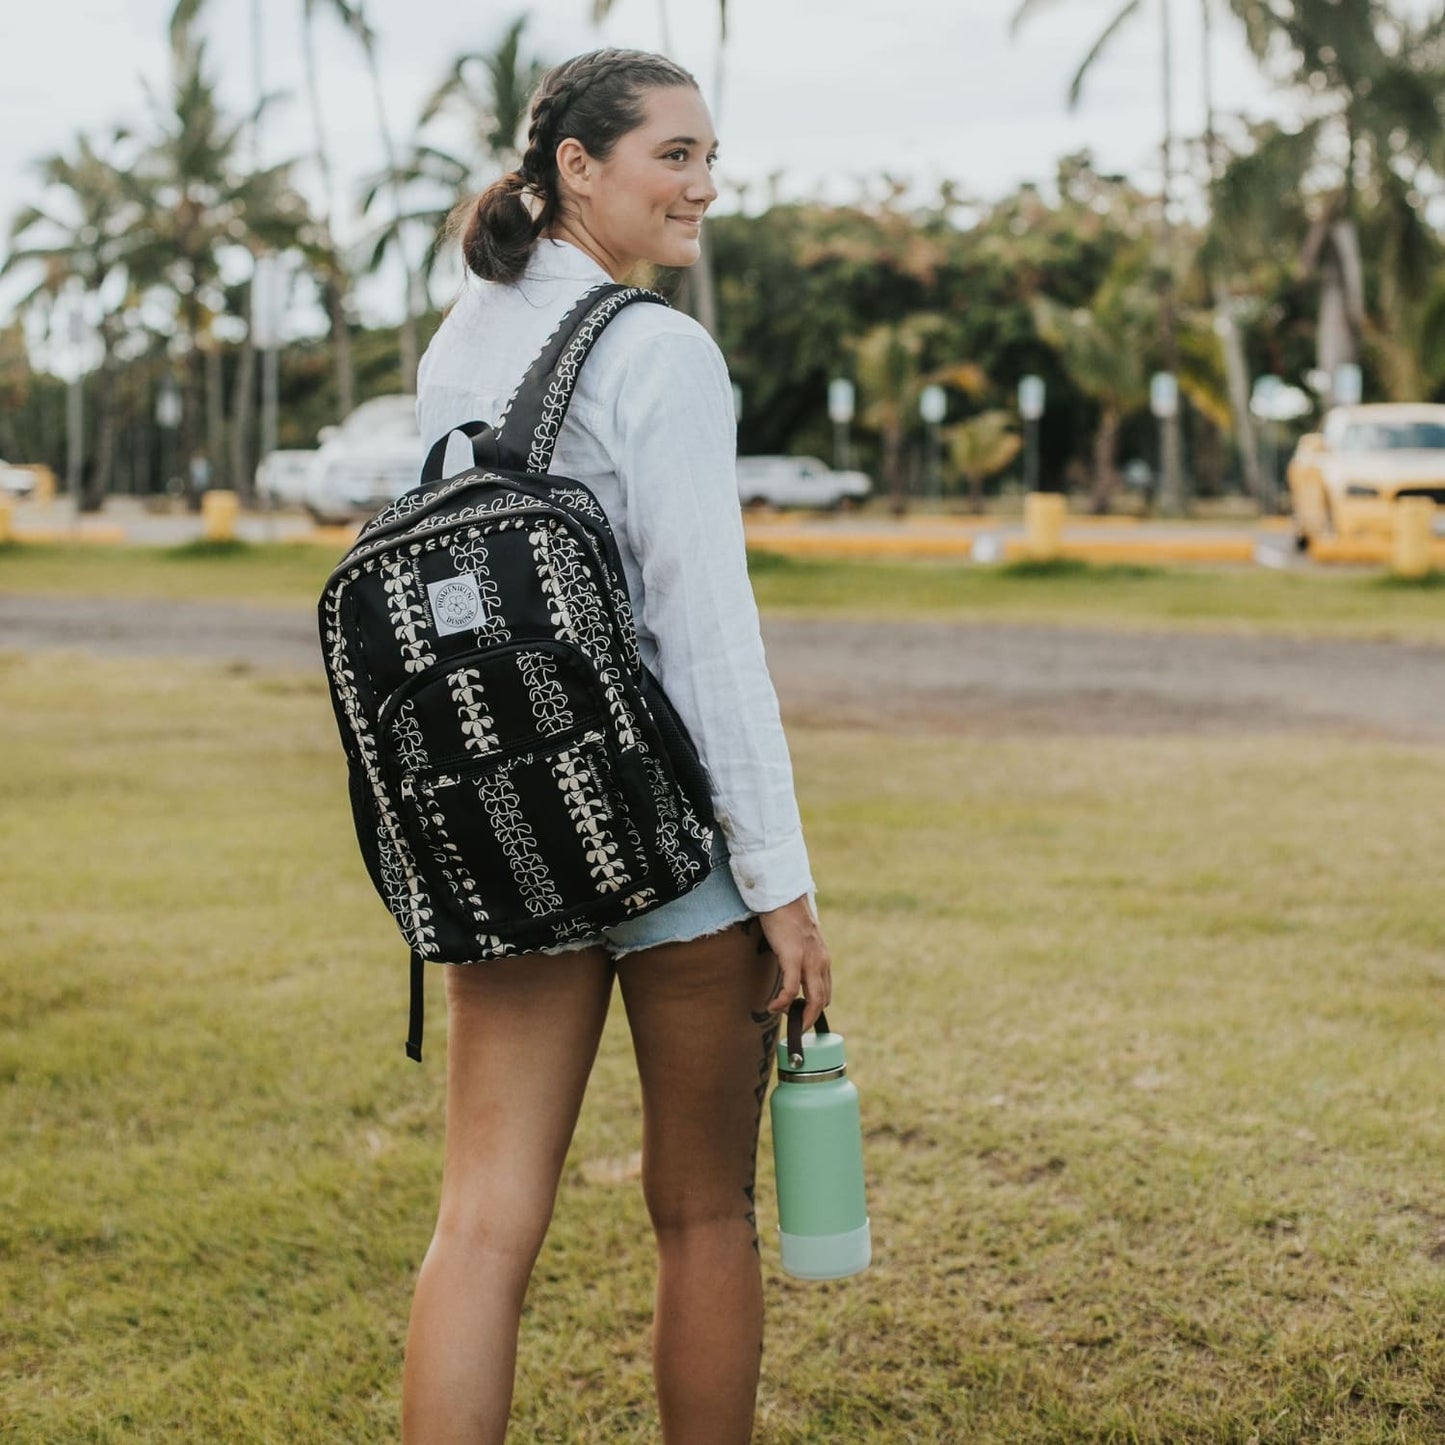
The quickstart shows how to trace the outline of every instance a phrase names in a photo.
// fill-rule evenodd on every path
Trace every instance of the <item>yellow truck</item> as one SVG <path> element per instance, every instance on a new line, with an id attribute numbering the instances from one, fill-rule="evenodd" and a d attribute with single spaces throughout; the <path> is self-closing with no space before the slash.
<path id="1" fill-rule="evenodd" d="M 1431 498 L 1445 515 L 1445 404 L 1379 404 L 1336 407 L 1328 413 L 1321 431 L 1302 436 L 1286 471 L 1297 539 L 1302 549 L 1319 537 L 1392 537 L 1394 530 L 1393 503 L 1410 496 Z"/>

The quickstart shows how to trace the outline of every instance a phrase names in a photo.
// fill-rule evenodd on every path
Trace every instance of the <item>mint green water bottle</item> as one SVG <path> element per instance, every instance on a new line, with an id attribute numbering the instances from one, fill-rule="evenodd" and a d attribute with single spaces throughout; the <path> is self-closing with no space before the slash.
<path id="1" fill-rule="evenodd" d="M 781 1234 L 781 1263 L 785 1272 L 804 1279 L 836 1279 L 862 1272 L 871 1261 L 871 1236 L 865 1194 L 858 1090 L 846 1075 L 844 1036 L 832 1032 L 821 1014 L 813 1031 L 802 1034 L 800 1000 L 789 1010 L 787 1034 L 778 1047 L 779 1076 L 770 1103 Z"/>

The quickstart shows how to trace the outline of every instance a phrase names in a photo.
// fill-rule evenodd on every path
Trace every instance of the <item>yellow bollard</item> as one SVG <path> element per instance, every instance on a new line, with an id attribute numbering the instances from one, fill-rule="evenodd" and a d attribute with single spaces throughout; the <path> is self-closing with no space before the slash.
<path id="1" fill-rule="evenodd" d="M 1395 522 L 1392 557 L 1392 571 L 1398 578 L 1419 579 L 1428 575 L 1432 567 L 1433 524 L 1435 504 L 1429 497 L 1405 497 L 1395 503 Z"/>
<path id="2" fill-rule="evenodd" d="M 57 481 L 54 471 L 48 466 L 42 464 L 29 467 L 36 477 L 36 483 L 32 498 L 37 505 L 48 506 L 55 500 L 57 489 Z"/>
<path id="3" fill-rule="evenodd" d="M 206 542 L 229 542 L 236 540 L 236 524 L 239 512 L 239 501 L 236 493 L 228 490 L 208 490 L 202 497 L 203 535 Z"/>
<path id="4" fill-rule="evenodd" d="M 1058 558 L 1062 551 L 1062 530 L 1067 511 L 1066 497 L 1060 493 L 1031 492 L 1024 497 L 1024 513 L 1028 554 L 1031 560 L 1050 560 Z"/>
<path id="5" fill-rule="evenodd" d="M 14 514 L 14 503 L 8 495 L 0 495 L 0 545 L 15 541 L 15 534 L 13 522 Z"/>

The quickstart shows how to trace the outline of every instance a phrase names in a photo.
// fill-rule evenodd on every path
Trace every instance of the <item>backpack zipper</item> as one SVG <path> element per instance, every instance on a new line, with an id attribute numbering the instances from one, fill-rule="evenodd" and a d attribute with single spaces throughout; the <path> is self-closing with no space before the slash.
<path id="1" fill-rule="evenodd" d="M 585 669 L 584 678 L 587 686 L 605 706 L 605 694 L 595 676 L 596 669 L 585 652 L 577 646 L 551 638 L 540 638 L 533 640 L 515 641 L 486 648 L 477 647 L 439 661 L 425 672 L 406 679 L 385 699 L 378 710 L 376 727 L 378 734 L 387 731 L 396 713 L 410 697 L 453 669 L 466 666 L 471 662 L 518 652 L 533 651 L 551 652 L 573 660 L 580 659 Z"/>

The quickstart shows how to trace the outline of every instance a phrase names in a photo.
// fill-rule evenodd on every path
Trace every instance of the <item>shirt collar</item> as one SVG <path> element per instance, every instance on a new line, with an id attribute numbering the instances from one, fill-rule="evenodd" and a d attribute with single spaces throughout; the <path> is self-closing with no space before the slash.
<path id="1" fill-rule="evenodd" d="M 525 273 L 527 279 L 543 278 L 554 279 L 584 279 L 609 282 L 612 278 L 596 261 L 570 242 L 543 237 L 536 242 L 529 258 Z"/>

